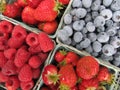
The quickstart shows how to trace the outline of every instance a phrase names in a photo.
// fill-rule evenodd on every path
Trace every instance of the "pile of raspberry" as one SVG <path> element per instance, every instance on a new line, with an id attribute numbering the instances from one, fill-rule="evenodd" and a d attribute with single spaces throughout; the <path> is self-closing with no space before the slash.
<path id="1" fill-rule="evenodd" d="M 48 35 L 42 32 L 38 34 L 37 34 L 30 32 L 26 32 L 28 31 L 24 28 L 18 25 L 14 25 L 7 21 L 3 21 L 5 20 L 1 21 L 0 22 L 0 84 L 4 84 L 7 89 L 8 90 L 15 90 L 19 88 L 20 88 L 23 90 L 30 90 L 34 87 L 35 83 L 34 81 L 35 81 L 38 79 L 40 75 L 41 69 L 40 69 L 44 61 L 46 60 L 49 53 L 54 47 L 54 42 L 48 36 Z"/>

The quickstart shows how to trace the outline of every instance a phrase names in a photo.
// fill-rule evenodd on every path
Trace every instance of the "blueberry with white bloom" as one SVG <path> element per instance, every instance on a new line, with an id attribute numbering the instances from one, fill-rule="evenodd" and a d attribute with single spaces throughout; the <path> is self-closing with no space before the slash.
<path id="1" fill-rule="evenodd" d="M 72 20 L 72 17 L 69 13 L 65 15 L 64 18 L 64 23 L 67 24 L 71 24 Z"/>
<path id="2" fill-rule="evenodd" d="M 90 33 L 89 32 L 88 37 L 91 41 L 92 42 L 96 41 L 97 37 L 98 36 L 94 33 Z"/>
<path id="3" fill-rule="evenodd" d="M 108 42 L 110 37 L 109 38 L 109 34 L 108 36 L 106 32 L 101 32 L 97 35 L 97 39 L 100 43 L 104 43 Z"/>
<path id="4" fill-rule="evenodd" d="M 83 33 L 81 34 L 86 34 L 88 31 L 86 27 L 84 27 L 81 32 Z"/>
<path id="5" fill-rule="evenodd" d="M 117 32 L 119 39 L 120 37 L 120 30 L 118 30 Z"/>
<path id="6" fill-rule="evenodd" d="M 104 26 L 105 24 L 105 18 L 102 16 L 97 16 L 94 20 L 94 25 L 97 27 Z"/>
<path id="7" fill-rule="evenodd" d="M 77 43 L 78 43 L 82 40 L 83 36 L 81 32 L 75 32 L 73 36 L 74 41 Z"/>
<path id="8" fill-rule="evenodd" d="M 65 44 L 70 45 L 72 42 L 71 38 L 68 38 L 68 40 L 62 42 Z"/>
<path id="9" fill-rule="evenodd" d="M 96 41 L 94 41 L 92 45 L 94 51 L 96 52 L 100 52 L 102 49 L 102 44 L 100 42 Z"/>
<path id="10" fill-rule="evenodd" d="M 103 54 L 99 57 L 103 60 L 110 61 L 114 60 L 113 59 L 113 56 L 107 56 Z"/>
<path id="11" fill-rule="evenodd" d="M 115 66 L 119 66 L 120 65 L 120 61 L 113 60 L 113 62 L 112 62 Z"/>
<path id="12" fill-rule="evenodd" d="M 108 27 L 112 27 L 114 22 L 112 21 L 114 20 L 106 20 L 105 25 Z"/>
<path id="13" fill-rule="evenodd" d="M 109 36 L 115 36 L 117 32 L 117 29 L 119 28 L 115 27 L 111 27 L 107 29 L 106 32 Z"/>
<path id="14" fill-rule="evenodd" d="M 88 53 L 92 53 L 93 51 L 93 49 L 91 45 L 89 46 L 84 50 L 87 51 Z"/>
<path id="15" fill-rule="evenodd" d="M 71 26 L 67 25 L 63 27 L 63 30 L 67 31 L 68 35 L 68 36 L 72 36 L 73 32 L 73 28 L 72 30 Z"/>
<path id="16" fill-rule="evenodd" d="M 75 46 L 78 50 L 82 50 L 83 48 L 79 45 L 81 44 L 76 44 L 76 46 Z"/>
<path id="17" fill-rule="evenodd" d="M 85 22 L 90 22 L 92 19 L 91 15 L 89 14 L 91 13 L 88 13 L 85 18 Z"/>
<path id="18" fill-rule="evenodd" d="M 94 11 L 90 14 L 92 14 L 92 18 L 94 19 L 100 14 L 96 11 Z"/>
<path id="19" fill-rule="evenodd" d="M 87 12 L 85 8 L 78 8 L 76 11 L 76 16 L 80 18 L 84 18 L 86 16 Z"/>
<path id="20" fill-rule="evenodd" d="M 114 56 L 114 58 L 116 61 L 120 61 L 120 52 L 117 52 Z"/>
<path id="21" fill-rule="evenodd" d="M 112 18 L 112 11 L 109 9 L 105 9 L 101 11 L 100 14 L 102 16 L 106 19 L 104 20 L 108 20 Z"/>
<path id="22" fill-rule="evenodd" d="M 112 5 L 111 3 L 111 8 L 113 11 L 117 11 L 120 10 L 120 0 L 113 0 Z"/>
<path id="23" fill-rule="evenodd" d="M 110 42 L 111 46 L 112 44 L 114 48 L 119 48 L 120 46 L 120 38 L 117 37 L 113 37 Z"/>
<path id="24" fill-rule="evenodd" d="M 73 26 L 72 24 L 74 30 L 77 31 L 81 31 L 83 28 L 85 24 L 86 23 L 82 20 L 77 21 L 73 22 Z"/>
<path id="25" fill-rule="evenodd" d="M 96 57 L 100 54 L 97 52 L 92 52 L 91 54 L 95 57 Z"/>
<path id="26" fill-rule="evenodd" d="M 105 54 L 107 56 L 112 56 L 114 54 L 115 50 L 115 48 L 110 44 L 105 44 L 102 49 L 103 54 Z"/>
<path id="27" fill-rule="evenodd" d="M 107 7 L 111 5 L 113 1 L 114 0 L 103 0 L 103 5 L 105 5 Z"/>
<path id="28" fill-rule="evenodd" d="M 70 13 L 73 17 L 76 13 L 76 10 L 78 9 L 75 8 L 71 10 Z"/>
<path id="29" fill-rule="evenodd" d="M 89 14 L 91 12 L 91 8 L 88 8 L 86 9 Z"/>
<path id="30" fill-rule="evenodd" d="M 75 21 L 79 21 L 79 18 L 78 17 L 74 15 L 72 18 L 73 23 Z"/>
<path id="31" fill-rule="evenodd" d="M 113 17 L 112 18 L 114 22 L 120 22 L 120 11 L 117 11 L 113 13 Z"/>
<path id="32" fill-rule="evenodd" d="M 92 22 L 88 22 L 86 25 L 87 30 L 90 32 L 94 32 L 95 31 L 95 27 L 93 23 Z"/>
<path id="33" fill-rule="evenodd" d="M 119 27 L 118 30 L 120 27 L 120 23 L 119 22 L 115 22 L 114 24 L 113 22 L 113 27 Z"/>
<path id="34" fill-rule="evenodd" d="M 107 8 L 103 5 L 101 5 L 99 9 L 100 12 L 105 9 Z"/>
<path id="35" fill-rule="evenodd" d="M 81 0 L 73 0 L 72 5 L 73 9 L 74 8 L 78 7 L 76 8 L 81 7 L 82 7 L 82 3 Z"/>
<path id="36" fill-rule="evenodd" d="M 95 11 L 99 10 L 101 4 L 101 0 L 94 0 L 91 6 L 91 8 L 94 12 Z"/>
<path id="37" fill-rule="evenodd" d="M 82 3 L 85 8 L 90 8 L 92 3 L 92 0 L 82 0 Z"/>
<path id="38" fill-rule="evenodd" d="M 73 40 L 75 39 L 72 39 L 72 41 L 71 45 L 74 46 L 78 43 Z"/>
<path id="39" fill-rule="evenodd" d="M 97 28 L 97 32 L 100 32 L 98 33 L 103 32 L 105 31 L 105 27 L 103 26 L 101 26 Z"/>
<path id="40" fill-rule="evenodd" d="M 86 38 L 84 38 L 84 40 L 80 42 L 80 46 L 83 48 L 87 48 L 91 43 L 90 39 Z"/>

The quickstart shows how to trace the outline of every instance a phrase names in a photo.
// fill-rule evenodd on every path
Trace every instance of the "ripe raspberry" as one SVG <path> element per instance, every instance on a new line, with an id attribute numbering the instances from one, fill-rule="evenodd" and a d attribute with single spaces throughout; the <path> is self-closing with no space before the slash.
<path id="1" fill-rule="evenodd" d="M 35 69 L 31 70 L 33 71 L 33 79 L 38 79 L 40 76 L 40 68 Z"/>
<path id="2" fill-rule="evenodd" d="M 0 32 L 7 33 L 11 33 L 13 29 L 13 26 L 10 22 L 6 21 L 1 21 L 0 24 Z"/>
<path id="3" fill-rule="evenodd" d="M 40 33 L 39 33 L 38 37 L 40 45 L 41 48 L 43 52 L 48 52 L 52 50 L 53 50 L 54 46 L 54 41 L 53 43 L 52 39 L 50 39 L 48 35 L 42 32 Z"/>
<path id="4" fill-rule="evenodd" d="M 0 38 L 0 50 L 4 50 L 8 48 L 7 41 L 8 40 L 4 38 Z"/>
<path id="5" fill-rule="evenodd" d="M 8 60 L 6 64 L 3 66 L 2 71 L 3 74 L 6 75 L 10 76 L 11 75 L 16 75 L 17 74 L 16 70 L 16 66 L 15 66 L 13 61 L 12 60 Z"/>
<path id="6" fill-rule="evenodd" d="M 6 82 L 7 81 L 9 77 L 5 75 L 1 72 L 0 73 L 0 82 Z"/>
<path id="7" fill-rule="evenodd" d="M 33 74 L 31 67 L 27 64 L 25 64 L 21 69 L 18 75 L 19 80 L 23 82 L 27 82 L 32 80 Z"/>
<path id="8" fill-rule="evenodd" d="M 13 60 L 15 56 L 16 52 L 16 49 L 12 48 L 8 48 L 10 49 L 4 50 L 4 54 L 7 59 Z"/>
<path id="9" fill-rule="evenodd" d="M 0 31 L 0 39 L 4 39 L 8 40 L 9 36 L 9 35 L 10 34 L 6 33 Z"/>
<path id="10" fill-rule="evenodd" d="M 30 46 L 35 46 L 39 44 L 38 39 L 38 35 L 34 33 L 29 33 L 26 38 L 26 43 Z"/>
<path id="11" fill-rule="evenodd" d="M 33 56 L 29 59 L 29 65 L 33 68 L 35 69 L 39 67 L 42 63 L 39 57 L 35 55 Z"/>
<path id="12" fill-rule="evenodd" d="M 28 48 L 30 49 L 28 49 L 31 54 L 36 54 L 41 52 L 41 48 L 40 45 L 36 45 L 38 46 L 32 46 Z"/>
<path id="13" fill-rule="evenodd" d="M 1 69 L 7 62 L 7 59 L 5 57 L 3 52 L 0 52 L 0 65 Z"/>
<path id="14" fill-rule="evenodd" d="M 22 90 L 31 90 L 33 88 L 34 84 L 35 83 L 31 80 L 32 81 L 25 82 L 21 82 L 21 85 L 20 83 Z"/>
<path id="15" fill-rule="evenodd" d="M 13 30 L 12 33 L 12 37 L 16 38 L 17 39 L 24 40 L 26 38 L 27 34 L 26 29 L 25 29 L 22 27 L 18 25 L 16 25 Z"/>
<path id="16" fill-rule="evenodd" d="M 17 67 L 21 67 L 27 62 L 30 57 L 30 52 L 28 52 L 24 47 L 20 47 L 22 48 L 19 48 L 15 56 L 15 58 L 14 62 L 16 66 Z"/>
<path id="17" fill-rule="evenodd" d="M 17 90 L 19 88 L 20 84 L 20 82 L 17 76 L 13 76 L 9 77 L 9 78 L 7 82 L 5 82 L 5 87 L 6 85 L 7 90 Z"/>
<path id="18" fill-rule="evenodd" d="M 21 45 L 22 47 L 23 41 L 23 40 L 18 39 L 14 38 L 10 38 L 8 41 L 8 46 L 11 48 L 16 48 L 16 49 L 20 48 Z"/>
<path id="19" fill-rule="evenodd" d="M 40 52 L 42 53 L 38 53 L 39 58 L 41 59 L 42 63 L 47 59 L 48 55 L 48 53 Z"/>

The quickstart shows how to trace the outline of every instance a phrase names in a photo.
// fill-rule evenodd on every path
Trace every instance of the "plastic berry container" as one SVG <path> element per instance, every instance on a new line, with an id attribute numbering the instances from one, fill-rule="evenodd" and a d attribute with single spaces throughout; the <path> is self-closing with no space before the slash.
<path id="1" fill-rule="evenodd" d="M 112 85 L 105 90 L 119 90 L 120 86 L 120 69 L 117 67 L 109 63 L 99 59 L 95 58 L 98 63 L 102 66 L 104 66 L 108 68 L 111 72 L 113 75 L 114 73 L 114 77 L 115 75 L 113 82 L 115 83 L 112 84 L 110 84 Z M 53 52 L 48 63 L 45 65 L 47 65 L 51 64 L 56 65 L 57 62 L 54 60 L 54 56 L 57 51 L 59 50 L 63 50 L 75 52 L 77 54 L 81 57 L 86 56 L 92 56 L 87 53 L 86 52 L 77 50 L 77 49 L 70 46 L 68 46 L 63 44 L 59 44 L 57 45 L 56 46 L 56 47 Z M 38 86 L 37 90 L 40 90 L 41 87 L 44 86 L 43 79 L 42 81 L 42 76 L 40 77 L 41 79 Z"/>
<path id="2" fill-rule="evenodd" d="M 37 29 L 39 28 L 35 25 L 30 25 L 25 23 L 20 19 L 19 18 L 17 19 L 10 18 L 6 16 L 1 13 L 0 18 L 4 18 L 13 22 L 16 24 L 18 24 L 22 26 L 27 29 L 27 30 L 32 32 L 37 33 L 41 32 L 43 30 Z M 61 13 L 63 14 L 59 14 L 61 15 L 56 18 L 56 19 L 58 23 L 58 26 L 56 30 L 53 34 L 48 34 L 51 38 L 55 38 L 58 30 L 61 25 L 61 23 L 60 25 L 61 19 L 63 15 L 66 10 L 66 9 L 69 5 L 70 4 L 66 5 L 65 5 L 63 10 L 61 10 L 62 12 Z M 2 0 L 4 1 L 9 4 L 10 3 L 12 3 L 17 0 Z M 72 3 L 70 2 L 74 0 L 70 0 L 69 4 L 70 3 Z"/>

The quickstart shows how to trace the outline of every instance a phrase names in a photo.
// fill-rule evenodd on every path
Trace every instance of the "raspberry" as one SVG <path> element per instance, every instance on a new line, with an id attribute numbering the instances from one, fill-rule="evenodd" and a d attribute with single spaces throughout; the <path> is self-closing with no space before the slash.
<path id="1" fill-rule="evenodd" d="M 14 62 L 17 67 L 22 67 L 28 60 L 30 56 L 30 54 L 26 49 L 25 47 L 20 47 L 22 48 L 19 48 L 15 56 L 15 58 Z"/>
<path id="2" fill-rule="evenodd" d="M 33 69 L 33 79 L 38 79 L 40 76 L 40 68 L 36 68 L 38 69 Z"/>
<path id="3" fill-rule="evenodd" d="M 20 48 L 21 45 L 22 47 L 23 41 L 23 40 L 18 39 L 14 38 L 10 38 L 8 41 L 8 46 L 11 48 L 17 48 L 15 49 Z"/>
<path id="4" fill-rule="evenodd" d="M 24 40 L 26 38 L 27 34 L 26 29 L 25 29 L 22 27 L 18 25 L 16 25 L 13 30 L 12 33 L 12 37 L 16 38 L 17 39 Z"/>
<path id="5" fill-rule="evenodd" d="M 39 67 L 42 63 L 38 56 L 35 55 L 33 56 L 29 59 L 29 65 L 33 68 L 35 69 Z"/>
<path id="6" fill-rule="evenodd" d="M 38 39 L 38 35 L 34 33 L 31 33 L 27 35 L 26 42 L 29 46 L 35 46 L 39 44 Z"/>
<path id="7" fill-rule="evenodd" d="M 10 61 L 6 61 L 8 62 L 3 66 L 2 71 L 3 74 L 6 75 L 10 76 L 11 75 L 16 75 L 17 74 L 16 70 L 16 66 L 15 66 L 13 61 L 9 60 Z"/>
<path id="8" fill-rule="evenodd" d="M 36 54 L 41 52 L 41 48 L 40 45 L 36 45 L 38 46 L 32 46 L 28 48 L 30 49 L 28 49 L 31 54 Z"/>
<path id="9" fill-rule="evenodd" d="M 25 64 L 21 69 L 18 75 L 19 80 L 23 82 L 27 82 L 32 80 L 33 74 L 31 67 L 29 65 Z"/>
<path id="10" fill-rule="evenodd" d="M 8 48 L 10 49 L 4 50 L 4 54 L 7 59 L 9 59 L 13 60 L 15 56 L 16 52 L 16 49 L 12 48 Z"/>
<path id="11" fill-rule="evenodd" d="M 39 58 L 42 60 L 42 63 L 47 59 L 48 55 L 48 53 L 40 52 L 42 53 L 38 53 Z"/>
<path id="12" fill-rule="evenodd" d="M 4 38 L 0 38 L 0 50 L 4 50 L 8 48 L 7 41 L 8 40 Z"/>
<path id="13" fill-rule="evenodd" d="M 52 39 L 50 39 L 48 35 L 42 32 L 38 34 L 38 38 L 40 45 L 42 51 L 44 52 L 48 52 L 52 50 L 53 50 L 54 46 L 54 41 L 53 43 Z"/>
<path id="14" fill-rule="evenodd" d="M 20 82 L 17 76 L 12 76 L 7 80 L 9 81 L 5 82 L 5 87 L 6 85 L 7 90 L 17 90 L 19 88 L 20 84 Z"/>
<path id="15" fill-rule="evenodd" d="M 8 33 L 4 33 L 0 31 L 0 39 L 6 39 L 6 41 L 9 37 L 9 34 Z"/>
<path id="16" fill-rule="evenodd" d="M 0 73 L 0 82 L 6 82 L 7 81 L 9 77 L 5 75 L 1 72 Z"/>
<path id="17" fill-rule="evenodd" d="M 0 24 L 0 32 L 7 33 L 11 33 L 13 29 L 13 26 L 10 22 L 6 21 L 1 21 Z"/>
<path id="18" fill-rule="evenodd" d="M 33 88 L 34 84 L 34 82 L 33 81 L 29 81 L 27 82 L 21 82 L 21 85 L 20 83 L 22 90 L 31 90 Z"/>
<path id="19" fill-rule="evenodd" d="M 5 57 L 3 52 L 0 52 L 0 65 L 1 69 L 7 62 L 7 59 Z"/>

